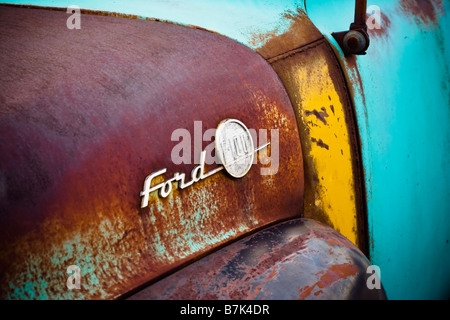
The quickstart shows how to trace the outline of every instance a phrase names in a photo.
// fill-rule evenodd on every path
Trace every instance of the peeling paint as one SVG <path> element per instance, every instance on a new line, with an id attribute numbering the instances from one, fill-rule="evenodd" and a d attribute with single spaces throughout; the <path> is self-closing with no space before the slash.
<path id="1" fill-rule="evenodd" d="M 258 299 L 385 299 L 384 290 L 369 290 L 366 285 L 366 277 L 365 272 L 369 261 L 350 241 L 329 227 L 309 219 L 294 219 L 259 231 L 205 257 L 132 295 L 127 299 L 178 299 L 215 299 L 237 299 L 241 300 Z"/>
<path id="2" fill-rule="evenodd" d="M 363 213 L 358 193 L 356 181 L 359 174 L 356 160 L 357 148 L 353 121 L 351 117 L 351 105 L 346 92 L 344 80 L 340 74 L 340 70 L 331 52 L 324 42 L 317 41 L 312 45 L 302 49 L 292 55 L 282 55 L 276 60 L 271 60 L 272 65 L 284 83 L 292 101 L 297 117 L 304 155 L 305 171 L 305 217 L 317 219 L 340 231 L 353 242 L 360 244 L 364 247 L 364 224 L 360 222 Z"/>
<path id="3" fill-rule="evenodd" d="M 304 299 L 311 295 L 316 286 L 321 289 L 326 288 L 330 286 L 336 282 L 340 280 L 347 279 L 348 277 L 357 275 L 358 271 L 359 271 L 357 266 L 353 264 L 349 263 L 344 263 L 330 266 L 325 272 L 322 271 L 323 274 L 318 282 L 311 286 L 307 286 L 303 288 L 298 288 L 299 294 L 300 299 Z M 323 294 L 323 290 L 316 290 L 314 293 L 315 296 L 320 296 L 318 295 Z"/>

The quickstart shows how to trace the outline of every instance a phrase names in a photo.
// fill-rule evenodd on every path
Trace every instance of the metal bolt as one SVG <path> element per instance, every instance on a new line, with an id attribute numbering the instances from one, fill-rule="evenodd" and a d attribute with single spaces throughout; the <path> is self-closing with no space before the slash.
<path id="1" fill-rule="evenodd" d="M 355 54 L 362 52 L 367 48 L 368 44 L 367 38 L 358 30 L 352 30 L 348 32 L 347 32 L 345 36 L 344 37 L 343 42 L 346 51 Z"/>

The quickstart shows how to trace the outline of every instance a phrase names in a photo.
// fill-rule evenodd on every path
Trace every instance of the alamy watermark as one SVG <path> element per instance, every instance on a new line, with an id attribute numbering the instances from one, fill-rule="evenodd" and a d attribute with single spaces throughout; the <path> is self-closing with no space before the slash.
<path id="1" fill-rule="evenodd" d="M 371 265 L 367 267 L 366 273 L 371 275 L 367 278 L 366 284 L 368 289 L 372 290 L 375 289 L 381 289 L 381 271 L 379 266 L 375 265 Z"/>
<path id="2" fill-rule="evenodd" d="M 205 155 L 204 163 L 208 165 L 214 164 L 221 165 L 222 163 L 217 153 L 215 140 L 216 132 L 216 128 L 210 128 L 203 132 L 203 126 L 202 121 L 194 121 L 194 133 L 192 138 L 191 132 L 184 128 L 178 128 L 171 133 L 171 142 L 179 142 L 172 148 L 171 155 L 171 160 L 175 165 L 184 164 L 200 164 L 201 160 L 200 154 L 203 150 L 206 154 Z M 252 164 L 257 164 L 258 158 L 261 165 L 267 167 L 261 167 L 260 170 L 261 175 L 273 175 L 277 173 L 279 168 L 279 129 L 257 129 L 248 128 L 255 147 L 264 145 L 269 142 L 269 132 L 270 134 L 270 155 L 267 147 L 258 151 L 259 156 L 253 158 Z M 229 137 L 227 147 L 223 149 L 229 152 L 233 157 L 237 159 L 254 150 L 247 150 L 243 135 L 236 134 Z M 205 149 L 202 148 L 203 142 L 209 142 Z"/>
<path id="3" fill-rule="evenodd" d="M 68 7 L 66 12 L 71 14 L 71 16 L 69 16 L 66 22 L 66 25 L 68 29 L 81 29 L 81 12 L 80 7 L 79 7 L 75 5 L 72 5 Z"/>
<path id="4" fill-rule="evenodd" d="M 79 266 L 75 265 L 70 265 L 67 269 L 67 274 L 70 276 L 67 278 L 66 285 L 69 290 L 77 289 L 81 289 L 81 270 Z"/>
<path id="5" fill-rule="evenodd" d="M 380 29 L 382 28 L 381 23 L 381 12 L 380 8 L 376 5 L 369 5 L 371 6 L 367 7 L 366 14 L 366 23 L 367 27 L 369 30 Z"/>

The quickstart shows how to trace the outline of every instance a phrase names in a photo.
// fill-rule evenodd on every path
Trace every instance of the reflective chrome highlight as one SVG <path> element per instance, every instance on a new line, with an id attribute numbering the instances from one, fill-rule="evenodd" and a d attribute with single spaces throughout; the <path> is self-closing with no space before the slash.
<path id="1" fill-rule="evenodd" d="M 252 137 L 247 127 L 240 121 L 233 119 L 226 119 L 219 124 L 217 128 L 215 142 L 216 154 L 225 168 L 226 171 L 232 176 L 236 178 L 241 178 L 249 171 L 252 165 L 254 156 L 254 149 Z"/>

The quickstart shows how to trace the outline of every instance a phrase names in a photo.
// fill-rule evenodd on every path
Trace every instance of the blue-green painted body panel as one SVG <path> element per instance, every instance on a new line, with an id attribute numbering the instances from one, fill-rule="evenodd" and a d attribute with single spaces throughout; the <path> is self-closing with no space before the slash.
<path id="1" fill-rule="evenodd" d="M 450 206 L 449 202 L 450 156 L 450 1 L 431 1 L 432 6 L 426 5 L 428 12 L 412 12 L 405 1 L 378 0 L 375 4 L 380 8 L 383 17 L 380 30 L 371 33 L 371 44 L 365 56 L 359 56 L 355 59 L 345 59 L 330 33 L 347 30 L 354 14 L 354 1 L 338 1 L 307 1 L 306 9 L 310 18 L 333 45 L 347 75 L 355 107 L 361 143 L 361 149 L 365 178 L 371 263 L 380 266 L 382 281 L 389 299 L 450 299 Z M 304 7 L 304 1 L 192 1 L 188 2 L 178 1 L 88 1 L 80 0 L 75 3 L 82 8 L 119 12 L 198 26 L 223 34 L 255 49 L 252 34 L 274 31 L 276 35 L 288 29 L 283 14 Z M 28 1 L 28 4 L 63 7 L 75 4 L 70 1 Z M 410 1 L 412 7 L 421 1 Z"/>
<path id="2" fill-rule="evenodd" d="M 381 278 L 389 299 L 450 299 L 450 195 L 449 191 L 450 171 L 450 15 L 450 2 L 431 1 L 433 7 L 416 13 L 409 11 L 405 3 L 381 0 L 376 2 L 381 12 L 381 30 L 371 33 L 371 44 L 366 55 L 357 57 L 355 62 L 341 57 L 351 84 L 361 140 L 367 199 L 371 262 L 381 268 Z M 337 4 L 331 1 L 307 2 L 308 15 L 320 30 L 337 46 L 330 34 L 334 31 L 348 30 L 348 21 L 351 21 L 354 1 L 341 1 Z"/>

